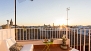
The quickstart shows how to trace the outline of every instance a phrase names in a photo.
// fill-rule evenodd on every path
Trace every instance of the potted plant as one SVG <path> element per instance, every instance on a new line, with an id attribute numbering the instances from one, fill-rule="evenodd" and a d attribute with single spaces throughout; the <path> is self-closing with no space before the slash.
<path id="1" fill-rule="evenodd" d="M 63 34 L 62 41 L 61 48 L 63 49 L 67 49 L 69 47 L 66 45 L 66 41 L 67 39 L 65 34 Z"/>

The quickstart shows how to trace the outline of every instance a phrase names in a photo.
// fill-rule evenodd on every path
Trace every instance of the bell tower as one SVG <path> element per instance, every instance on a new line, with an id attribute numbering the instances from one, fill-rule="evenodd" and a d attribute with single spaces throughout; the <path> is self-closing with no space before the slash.
<path id="1" fill-rule="evenodd" d="M 10 25 L 13 26 L 13 22 L 11 18 Z"/>

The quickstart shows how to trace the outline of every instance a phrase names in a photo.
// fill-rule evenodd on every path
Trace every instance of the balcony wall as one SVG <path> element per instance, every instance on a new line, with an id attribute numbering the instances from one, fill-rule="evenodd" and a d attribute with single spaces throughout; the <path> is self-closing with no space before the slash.
<path id="1" fill-rule="evenodd" d="M 9 38 L 11 38 L 15 39 L 15 33 L 14 29 L 0 29 L 0 42 Z"/>
<path id="2" fill-rule="evenodd" d="M 15 39 L 15 33 L 14 29 L 0 29 L 0 51 L 7 51 L 9 46 L 8 45 L 6 41 L 5 40 L 9 38 L 13 38 L 14 41 Z"/>

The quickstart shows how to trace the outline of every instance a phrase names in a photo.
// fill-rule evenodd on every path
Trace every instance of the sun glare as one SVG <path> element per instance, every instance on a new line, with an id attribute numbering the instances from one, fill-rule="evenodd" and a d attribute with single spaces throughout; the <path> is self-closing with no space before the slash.
<path id="1" fill-rule="evenodd" d="M 57 25 L 66 25 L 67 23 L 66 19 L 62 19 L 64 18 L 55 20 L 54 24 Z"/>

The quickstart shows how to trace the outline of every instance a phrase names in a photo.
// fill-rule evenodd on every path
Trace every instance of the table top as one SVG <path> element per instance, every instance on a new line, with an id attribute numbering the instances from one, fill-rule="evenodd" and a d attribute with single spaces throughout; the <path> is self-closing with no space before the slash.
<path id="1" fill-rule="evenodd" d="M 53 42 L 44 42 L 42 43 L 49 44 L 53 44 Z"/>

